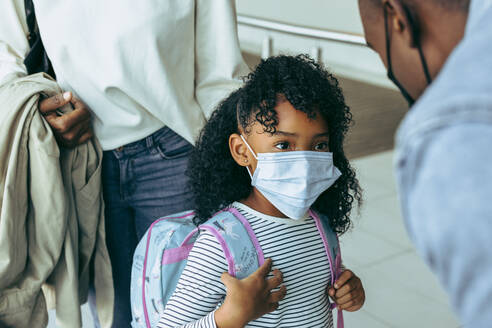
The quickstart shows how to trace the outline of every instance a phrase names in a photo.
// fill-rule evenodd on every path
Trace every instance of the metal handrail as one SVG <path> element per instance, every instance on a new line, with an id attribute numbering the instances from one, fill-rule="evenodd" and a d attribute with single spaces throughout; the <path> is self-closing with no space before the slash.
<path id="1" fill-rule="evenodd" d="M 311 28 L 278 22 L 244 15 L 238 15 L 237 19 L 239 24 L 268 30 L 290 34 L 305 37 L 348 44 L 362 46 L 367 46 L 364 36 L 360 35 L 341 32 Z"/>

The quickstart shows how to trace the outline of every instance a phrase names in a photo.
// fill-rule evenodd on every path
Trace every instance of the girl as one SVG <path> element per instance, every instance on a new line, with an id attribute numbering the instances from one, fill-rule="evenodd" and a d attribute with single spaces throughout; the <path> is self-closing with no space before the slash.
<path id="1" fill-rule="evenodd" d="M 277 56 L 264 61 L 246 79 L 244 86 L 233 93 L 219 105 L 203 130 L 191 159 L 189 172 L 196 202 L 197 224 L 203 223 L 218 211 L 232 206 L 248 220 L 268 261 L 250 277 L 240 281 L 222 273 L 229 271 L 227 261 L 219 241 L 207 231 L 202 231 L 189 255 L 186 266 L 160 320 L 159 327 L 333 327 L 333 321 L 328 294 L 341 310 L 354 311 L 360 309 L 365 299 L 364 290 L 360 281 L 351 271 L 345 270 L 332 287 L 329 260 L 315 222 L 315 212 L 338 234 L 346 232 L 351 224 L 349 216 L 354 200 L 361 202 L 361 191 L 354 172 L 343 153 L 343 141 L 351 120 L 351 115 L 335 78 L 307 56 Z M 272 261 L 276 269 L 272 278 L 265 280 Z"/>

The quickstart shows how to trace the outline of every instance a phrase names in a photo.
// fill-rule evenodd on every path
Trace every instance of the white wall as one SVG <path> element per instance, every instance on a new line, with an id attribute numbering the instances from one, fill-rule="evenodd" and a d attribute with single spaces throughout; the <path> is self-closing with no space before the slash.
<path id="1" fill-rule="evenodd" d="M 358 12 L 358 5 L 357 0 L 236 0 L 238 13 L 257 17 L 270 19 L 282 22 L 322 29 L 336 30 L 358 34 L 363 34 L 362 26 Z"/>
<path id="2" fill-rule="evenodd" d="M 271 38 L 273 42 L 273 55 L 283 53 L 292 54 L 305 53 L 312 54 L 315 48 L 320 48 L 322 54 L 321 58 L 327 67 L 335 74 L 388 88 L 396 88 L 386 77 L 386 70 L 377 55 L 367 47 L 350 45 L 295 36 L 283 33 L 269 31 L 247 26 L 239 25 L 239 34 L 242 50 L 255 54 L 260 55 L 266 38 Z M 238 15 L 246 15 L 300 26 L 351 33 L 362 35 L 363 31 L 359 15 L 357 0 L 236 0 Z"/>

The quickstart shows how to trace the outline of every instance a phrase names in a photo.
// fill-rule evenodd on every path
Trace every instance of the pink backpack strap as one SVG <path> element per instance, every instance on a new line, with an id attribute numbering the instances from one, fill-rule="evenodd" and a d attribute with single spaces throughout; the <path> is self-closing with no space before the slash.
<path id="1" fill-rule="evenodd" d="M 238 211 L 234 208 L 228 208 L 217 213 L 205 223 L 200 226 L 201 229 L 208 231 L 215 236 L 222 248 L 228 264 L 228 271 L 230 275 L 242 279 L 248 276 L 258 269 L 264 262 L 264 257 L 263 252 L 255 235 L 247 219 Z"/>
<path id="2" fill-rule="evenodd" d="M 338 237 L 328 225 L 326 220 L 322 220 L 316 212 L 311 210 L 310 213 L 314 220 L 319 233 L 322 239 L 327 257 L 329 261 L 331 272 L 331 285 L 333 286 L 341 274 L 342 272 L 341 261 L 341 257 L 340 246 Z M 338 310 L 337 315 L 337 328 L 344 328 L 343 312 L 342 310 Z M 336 308 L 336 304 L 333 303 L 329 306 L 332 310 Z"/>

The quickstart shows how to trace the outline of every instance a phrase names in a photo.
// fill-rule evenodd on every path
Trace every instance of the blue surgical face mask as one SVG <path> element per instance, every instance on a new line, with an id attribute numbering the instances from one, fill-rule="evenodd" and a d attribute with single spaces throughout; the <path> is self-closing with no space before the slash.
<path id="1" fill-rule="evenodd" d="M 289 218 L 297 220 L 304 218 L 312 205 L 322 193 L 332 186 L 342 173 L 333 165 L 333 154 L 328 152 L 304 151 L 277 152 L 275 153 L 260 153 L 256 154 L 241 134 L 241 137 L 257 161 L 256 171 L 252 174 L 247 167 L 252 180 L 251 184 L 269 200 L 272 205 Z"/>

